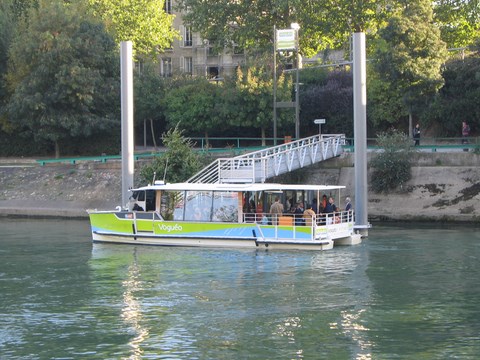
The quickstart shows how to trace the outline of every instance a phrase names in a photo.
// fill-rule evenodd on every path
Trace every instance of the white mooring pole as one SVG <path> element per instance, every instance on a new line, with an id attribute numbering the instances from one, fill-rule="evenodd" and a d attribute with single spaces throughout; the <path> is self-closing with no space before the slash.
<path id="1" fill-rule="evenodd" d="M 366 56 L 365 33 L 362 32 L 353 34 L 353 84 L 354 106 L 354 163 L 355 185 L 355 228 L 364 236 L 368 236 L 368 230 L 369 226 L 368 219 L 368 194 L 367 171 L 367 145 L 366 122 L 366 106 L 367 102 L 366 83 Z"/>
<path id="2" fill-rule="evenodd" d="M 129 189 L 133 187 L 134 181 L 134 148 L 133 103 L 133 62 L 132 41 L 124 41 L 120 43 L 121 67 L 121 135 L 122 175 L 122 206 L 126 206 L 129 198 Z"/>

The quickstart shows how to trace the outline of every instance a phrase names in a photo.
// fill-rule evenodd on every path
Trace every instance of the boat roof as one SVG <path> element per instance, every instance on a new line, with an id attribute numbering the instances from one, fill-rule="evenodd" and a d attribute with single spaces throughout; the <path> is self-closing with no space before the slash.
<path id="1" fill-rule="evenodd" d="M 306 190 L 327 192 L 334 190 L 344 189 L 346 186 L 338 185 L 321 185 L 299 184 L 258 183 L 236 184 L 229 183 L 227 184 L 209 183 L 155 183 L 157 184 L 131 189 L 131 191 L 150 190 L 177 191 L 220 191 L 243 192 L 249 191 L 250 192 L 257 192 L 261 191 L 268 192 L 282 192 L 288 190 Z"/>

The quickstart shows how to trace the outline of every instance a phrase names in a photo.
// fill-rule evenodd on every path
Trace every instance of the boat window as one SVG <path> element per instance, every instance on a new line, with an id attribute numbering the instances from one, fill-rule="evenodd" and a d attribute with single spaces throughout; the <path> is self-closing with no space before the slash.
<path id="1" fill-rule="evenodd" d="M 213 213 L 212 219 L 213 221 L 226 222 L 238 222 L 238 196 L 236 192 L 214 192 L 213 204 L 212 215 Z"/>
<path id="2" fill-rule="evenodd" d="M 130 197 L 131 200 L 142 201 L 144 201 L 144 191 L 133 191 L 131 196 Z"/>
<path id="3" fill-rule="evenodd" d="M 183 220 L 183 212 L 184 208 L 183 203 L 184 205 L 183 198 L 183 192 L 177 192 L 171 191 L 173 192 L 162 192 L 161 199 L 160 215 L 166 220 Z"/>
<path id="4" fill-rule="evenodd" d="M 184 220 L 184 209 L 185 211 L 184 204 L 184 193 L 182 192 L 178 192 L 174 193 L 176 194 L 175 198 L 173 200 L 173 219 L 176 220 Z"/>
<path id="5" fill-rule="evenodd" d="M 154 211 L 155 209 L 155 197 L 156 193 L 155 190 L 148 190 L 146 191 L 145 192 L 146 197 L 145 204 L 145 210 L 148 211 Z"/>
<path id="6" fill-rule="evenodd" d="M 210 221 L 212 213 L 212 191 L 187 191 L 185 199 L 185 220 L 202 221 Z"/>

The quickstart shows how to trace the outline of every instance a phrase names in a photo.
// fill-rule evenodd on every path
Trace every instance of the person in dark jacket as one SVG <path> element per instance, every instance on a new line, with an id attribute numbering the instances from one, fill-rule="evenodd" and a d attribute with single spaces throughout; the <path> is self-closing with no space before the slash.
<path id="1" fill-rule="evenodd" d="M 337 208 L 334 202 L 333 196 L 332 198 L 331 196 L 328 200 L 327 204 L 323 212 L 326 213 L 333 213 L 337 211 Z"/>
<path id="2" fill-rule="evenodd" d="M 326 224 L 328 225 L 333 223 L 334 215 L 334 214 L 337 210 L 337 208 L 332 197 L 329 197 L 327 204 L 323 212 L 326 214 Z"/>
<path id="3" fill-rule="evenodd" d="M 303 203 L 299 202 L 300 203 L 297 203 L 294 213 L 295 223 L 296 226 L 299 226 L 304 225 L 304 218 L 303 220 L 304 208 Z"/>
<path id="4" fill-rule="evenodd" d="M 419 124 L 416 124 L 415 128 L 413 130 L 413 138 L 415 141 L 415 146 L 419 146 L 420 144 L 420 128 Z"/>

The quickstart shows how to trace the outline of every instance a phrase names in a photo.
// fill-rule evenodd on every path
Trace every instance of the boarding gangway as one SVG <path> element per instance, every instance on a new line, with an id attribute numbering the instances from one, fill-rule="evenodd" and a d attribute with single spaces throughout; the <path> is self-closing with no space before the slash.
<path id="1" fill-rule="evenodd" d="M 337 135 L 316 135 L 287 143 L 238 156 L 230 158 L 220 158 L 213 162 L 188 180 L 186 182 L 197 183 L 264 183 L 266 179 L 299 169 L 343 154 L 343 146 L 345 143 L 345 134 Z"/>

